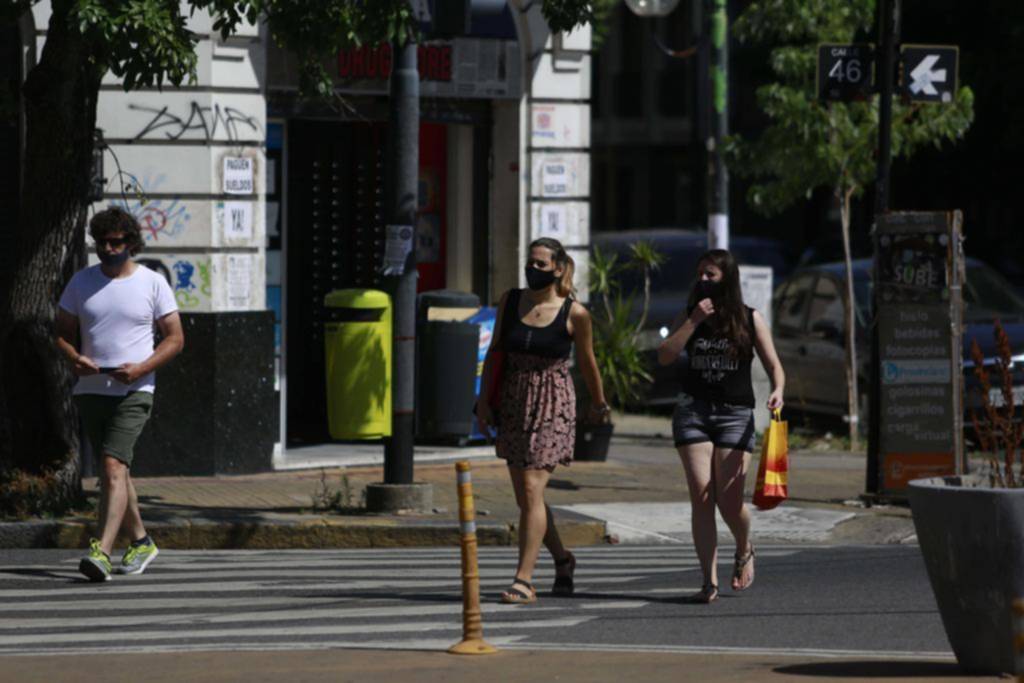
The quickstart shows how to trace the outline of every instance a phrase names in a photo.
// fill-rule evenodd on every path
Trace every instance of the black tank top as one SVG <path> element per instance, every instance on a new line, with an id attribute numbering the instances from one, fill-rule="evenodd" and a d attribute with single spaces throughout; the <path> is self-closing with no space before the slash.
<path id="1" fill-rule="evenodd" d="M 683 391 L 695 399 L 753 407 L 755 402 L 751 376 L 752 353 L 744 354 L 737 348 L 734 340 L 719 335 L 704 321 L 697 328 L 686 345 L 689 361 L 683 372 Z M 751 342 L 754 334 L 753 309 L 746 306 Z"/>
<path id="2" fill-rule="evenodd" d="M 523 290 L 510 290 L 503 316 L 502 347 L 505 352 L 530 354 L 550 358 L 569 358 L 573 341 L 567 329 L 568 316 L 572 303 L 572 298 L 567 298 L 555 318 L 549 325 L 542 327 L 532 327 L 522 322 L 519 316 L 519 306 Z"/>

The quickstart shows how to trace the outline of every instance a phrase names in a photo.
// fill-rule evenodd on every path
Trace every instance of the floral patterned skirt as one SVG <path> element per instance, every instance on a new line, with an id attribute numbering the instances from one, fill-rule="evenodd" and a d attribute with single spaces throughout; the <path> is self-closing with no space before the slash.
<path id="1" fill-rule="evenodd" d="M 576 403 L 574 387 L 570 376 L 568 359 L 555 359 L 529 354 L 508 353 L 504 362 L 498 416 L 497 456 L 507 460 L 509 465 L 526 469 L 552 469 L 558 464 L 570 465 L 574 449 L 576 420 Z"/>

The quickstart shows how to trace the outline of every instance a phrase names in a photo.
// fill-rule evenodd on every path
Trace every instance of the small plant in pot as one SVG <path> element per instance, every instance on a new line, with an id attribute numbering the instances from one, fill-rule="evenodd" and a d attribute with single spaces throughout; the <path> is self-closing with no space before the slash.
<path id="1" fill-rule="evenodd" d="M 589 269 L 590 312 L 593 320 L 593 348 L 608 403 L 619 411 L 640 399 L 642 385 L 653 381 L 637 340 L 644 328 L 650 302 L 651 275 L 664 261 L 664 256 L 648 242 L 639 241 L 630 245 L 627 257 L 620 260 L 618 253 L 607 254 L 595 247 L 591 255 Z M 574 458 L 578 460 L 605 460 L 614 428 L 613 423 L 595 424 L 582 419 L 578 422 Z M 581 405 L 586 399 L 585 386 L 577 380 L 577 395 Z M 639 279 L 629 278 L 640 283 L 638 287 L 628 289 L 625 276 L 639 274 Z M 638 299 L 642 302 L 638 310 L 636 305 Z"/>
<path id="2" fill-rule="evenodd" d="M 1024 597 L 1024 451 L 1024 415 L 1015 403 L 1014 378 L 1020 369 L 1004 327 L 998 322 L 994 325 L 996 357 L 986 359 L 976 340 L 972 340 L 971 354 L 979 392 L 970 416 L 978 444 L 989 459 L 988 467 L 972 475 L 912 480 L 908 492 L 920 547 L 949 641 L 961 667 L 977 673 L 1024 673 L 1015 652 L 1013 601 Z"/>

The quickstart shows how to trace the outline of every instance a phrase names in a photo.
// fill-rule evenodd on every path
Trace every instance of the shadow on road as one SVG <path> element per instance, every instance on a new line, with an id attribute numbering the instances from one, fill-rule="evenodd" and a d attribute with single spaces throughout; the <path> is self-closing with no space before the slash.
<path id="1" fill-rule="evenodd" d="M 888 678 L 918 678 L 931 679 L 961 677 L 968 675 L 954 663 L 918 661 L 843 661 L 839 662 L 820 662 L 783 666 L 773 669 L 774 673 L 793 675 L 838 678 L 861 678 L 865 679 Z"/>

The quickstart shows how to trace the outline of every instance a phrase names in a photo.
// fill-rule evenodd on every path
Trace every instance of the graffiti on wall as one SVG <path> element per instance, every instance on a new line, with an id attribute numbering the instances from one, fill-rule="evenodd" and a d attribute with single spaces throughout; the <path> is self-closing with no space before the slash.
<path id="1" fill-rule="evenodd" d="M 223 130 L 228 141 L 238 140 L 244 134 L 251 134 L 252 137 L 262 138 L 262 131 L 258 118 L 232 107 L 222 107 L 218 104 L 204 106 L 198 102 L 191 101 L 186 112 L 172 112 L 169 105 L 160 107 L 132 104 L 127 105 L 129 110 L 143 112 L 150 115 L 150 119 L 134 137 L 136 141 L 148 135 L 161 134 L 171 140 L 177 140 L 191 132 L 200 132 L 204 141 L 211 141 L 215 139 L 219 130 Z"/>
<path id="2" fill-rule="evenodd" d="M 116 200 L 111 204 L 124 209 L 133 215 L 139 223 L 145 242 L 158 242 L 161 238 L 174 239 L 182 235 L 187 229 L 191 216 L 185 204 L 178 197 L 153 199 L 147 197 L 147 192 L 154 192 L 166 183 L 166 174 L 146 175 L 141 179 L 135 178 L 134 186 L 128 186 L 135 192 L 135 198 L 131 200 L 126 199 Z"/>
<path id="3" fill-rule="evenodd" d="M 209 300 L 212 290 L 210 271 L 210 265 L 208 261 L 198 261 L 194 263 L 180 258 L 172 266 L 173 274 L 173 287 L 176 301 L 179 307 L 186 310 L 199 308 L 205 300 Z"/>

